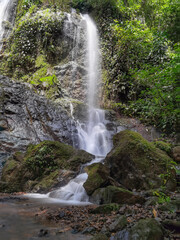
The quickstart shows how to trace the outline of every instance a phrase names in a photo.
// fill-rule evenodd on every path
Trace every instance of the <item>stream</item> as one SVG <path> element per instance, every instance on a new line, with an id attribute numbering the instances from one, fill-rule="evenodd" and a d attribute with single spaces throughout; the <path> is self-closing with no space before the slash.
<path id="1" fill-rule="evenodd" d="M 16 196 L 12 197 L 0 197 L 0 240 L 28 240 L 43 239 L 60 240 L 58 239 L 65 240 L 89 240 L 91 236 L 84 235 L 77 233 L 72 235 L 71 231 L 67 231 L 63 232 L 62 227 L 58 226 L 53 226 L 55 225 L 48 222 L 39 223 L 35 216 L 39 210 L 45 207 L 56 208 L 62 206 L 62 204 L 53 203 L 49 204 L 35 199 L 29 199 L 25 198 Z"/>

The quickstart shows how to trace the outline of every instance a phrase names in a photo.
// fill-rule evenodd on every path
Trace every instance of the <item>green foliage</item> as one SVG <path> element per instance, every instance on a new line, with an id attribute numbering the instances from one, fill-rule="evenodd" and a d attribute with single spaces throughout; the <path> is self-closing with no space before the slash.
<path id="1" fill-rule="evenodd" d="M 117 6 L 117 1 L 115 0 L 79 0 L 72 0 L 71 6 L 74 8 L 78 9 L 82 12 L 87 12 L 92 11 L 95 13 L 96 17 L 97 15 L 102 17 L 103 15 L 107 17 L 107 15 L 110 17 L 114 16 L 114 17 L 118 15 L 119 12 Z"/>
<path id="2" fill-rule="evenodd" d="M 37 175 L 42 175 L 45 170 L 45 169 L 49 169 L 49 171 L 54 171 L 57 167 L 57 162 L 56 164 L 53 160 L 52 162 L 53 151 L 54 149 L 47 145 L 42 145 L 40 149 L 39 147 L 37 154 L 32 154 L 26 157 L 25 161 L 26 163 L 27 168 L 31 171 L 35 171 Z"/>
<path id="3" fill-rule="evenodd" d="M 116 5 L 119 10 L 119 14 L 115 18 L 108 21 L 106 18 L 100 21 L 103 37 L 102 45 L 103 51 L 104 66 L 107 75 L 103 76 L 106 96 L 113 104 L 116 110 L 129 115 L 135 115 L 145 122 L 155 125 L 165 132 L 176 132 L 178 125 L 179 106 L 178 103 L 179 98 L 178 79 L 178 66 L 179 42 L 179 37 L 177 25 L 179 6 L 175 0 L 171 1 L 170 0 L 126 1 L 118 0 Z"/>
<path id="4" fill-rule="evenodd" d="M 154 197 L 155 196 L 158 197 L 158 203 L 161 204 L 165 203 L 166 202 L 170 202 L 171 198 L 170 200 L 170 197 L 161 191 L 157 191 L 159 190 L 153 192 Z"/>

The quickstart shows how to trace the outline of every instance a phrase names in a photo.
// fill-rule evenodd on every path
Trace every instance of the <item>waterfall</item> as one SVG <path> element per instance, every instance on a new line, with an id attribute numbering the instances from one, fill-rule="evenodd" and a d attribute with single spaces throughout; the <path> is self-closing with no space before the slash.
<path id="1" fill-rule="evenodd" d="M 8 20 L 9 10 L 11 0 L 0 0 L 0 50 L 1 50 L 3 43 L 2 45 L 2 40 L 4 36 L 5 32 L 4 22 Z"/>
<path id="2" fill-rule="evenodd" d="M 78 148 L 86 151 L 96 156 L 92 161 L 93 162 L 86 164 L 89 165 L 95 162 L 99 162 L 103 160 L 112 147 L 111 134 L 106 128 L 106 123 L 108 122 L 105 118 L 105 111 L 99 108 L 98 107 L 98 95 L 100 90 L 101 70 L 101 61 L 99 46 L 99 40 L 98 31 L 95 24 L 88 15 L 82 15 L 82 19 L 86 24 L 87 41 L 86 52 L 86 63 L 88 71 L 88 97 L 87 95 L 88 110 L 87 123 L 82 123 L 76 120 L 76 125 L 78 133 Z M 62 203 L 71 204 L 81 204 L 88 203 L 89 198 L 83 186 L 88 177 L 87 173 L 82 172 L 75 178 L 70 181 L 67 185 L 49 193 L 44 197 L 47 197 L 53 201 L 57 201 Z M 71 28 L 72 21 L 70 15 L 68 15 L 68 19 L 66 23 L 65 28 Z M 75 121 L 73 114 L 74 110 L 72 104 L 70 104 L 71 117 Z M 74 55 L 72 55 L 72 59 L 74 59 Z M 42 195 L 36 195 L 39 196 L 42 198 Z"/>
<path id="3" fill-rule="evenodd" d="M 106 128 L 105 111 L 96 107 L 98 107 L 97 95 L 98 93 L 98 88 L 101 77 L 101 68 L 100 59 L 99 42 L 98 31 L 95 24 L 88 15 L 83 15 L 82 18 L 86 23 L 87 29 L 87 52 L 88 84 L 88 119 L 87 124 L 81 123 L 77 120 L 77 126 L 79 142 L 79 148 L 84 150 L 94 155 L 95 155 L 95 159 L 87 165 L 97 162 L 102 161 L 111 149 L 110 135 Z M 78 201 L 81 202 L 88 202 L 88 197 L 83 186 L 84 183 L 87 179 L 88 175 L 85 173 L 80 173 L 76 178 L 72 180 L 65 186 L 55 191 L 49 193 L 48 196 L 52 198 L 58 198 L 62 200 L 70 201 L 73 203 Z M 70 106 L 72 117 L 73 119 L 73 108 L 72 103 Z"/>

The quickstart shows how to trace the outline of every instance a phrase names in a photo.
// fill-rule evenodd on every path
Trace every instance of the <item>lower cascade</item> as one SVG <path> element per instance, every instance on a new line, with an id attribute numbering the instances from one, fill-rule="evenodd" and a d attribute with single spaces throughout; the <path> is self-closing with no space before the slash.
<path id="1" fill-rule="evenodd" d="M 88 114 L 86 123 L 82 123 L 74 119 L 73 112 L 73 106 L 71 103 L 70 106 L 71 116 L 74 122 L 75 121 L 78 134 L 78 143 L 73 144 L 79 147 L 78 148 L 86 151 L 94 155 L 95 157 L 88 165 L 97 162 L 101 162 L 105 157 L 112 147 L 111 136 L 110 132 L 106 129 L 106 125 L 108 121 L 105 118 L 105 111 L 97 107 L 98 103 L 97 91 L 99 90 L 101 75 L 100 53 L 99 46 L 99 41 L 98 32 L 95 24 L 87 14 L 82 16 L 82 21 L 85 21 L 86 25 L 87 33 L 87 45 L 86 49 L 87 55 L 87 67 L 88 71 L 87 75 L 88 85 Z M 34 197 L 34 196 L 42 198 L 44 196 L 50 200 L 54 201 L 54 200 L 71 204 L 76 204 L 88 203 L 89 198 L 83 186 L 88 177 L 87 173 L 83 173 L 83 166 L 82 168 L 82 172 L 77 176 L 73 179 L 66 185 L 45 195 L 37 194 L 29 194 Z"/>

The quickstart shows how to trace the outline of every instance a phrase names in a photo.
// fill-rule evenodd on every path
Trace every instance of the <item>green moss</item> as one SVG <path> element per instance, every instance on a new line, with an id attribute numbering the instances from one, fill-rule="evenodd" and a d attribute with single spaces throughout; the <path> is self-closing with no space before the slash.
<path id="1" fill-rule="evenodd" d="M 164 151 L 169 155 L 172 153 L 172 148 L 171 144 L 163 141 L 157 141 L 153 142 L 155 146 L 156 147 Z"/>
<path id="2" fill-rule="evenodd" d="M 127 204 L 144 203 L 144 198 L 141 197 L 137 195 L 135 195 L 130 191 L 129 190 L 118 187 L 112 186 L 108 186 L 104 188 L 100 188 L 96 190 L 95 191 L 92 195 L 92 199 L 96 201 L 98 200 L 101 204 L 108 204 L 112 203 L 123 204 Z"/>
<path id="3" fill-rule="evenodd" d="M 115 211 L 119 210 L 120 206 L 120 205 L 115 203 L 111 203 L 109 204 L 104 204 L 97 207 L 91 211 L 92 213 L 97 214 L 109 214 L 113 211 Z"/>
<path id="4" fill-rule="evenodd" d="M 85 168 L 85 170 L 88 174 L 88 178 L 84 185 L 83 185 L 86 190 L 87 194 L 90 195 L 98 188 L 105 185 L 108 181 L 109 171 L 102 163 L 95 163 Z"/>
<path id="5" fill-rule="evenodd" d="M 54 74 L 52 70 L 54 65 L 60 59 L 62 54 L 63 54 L 64 48 L 61 48 L 58 40 L 60 35 L 62 31 L 62 27 L 63 15 L 59 15 L 55 13 L 52 9 L 47 9 L 35 12 L 38 10 L 34 6 L 28 7 L 26 15 L 22 17 L 18 20 L 7 45 L 7 47 L 3 55 L 1 67 L 0 72 L 4 74 L 19 80 L 27 81 L 41 88 L 42 82 L 48 82 L 48 86 L 53 86 L 52 82 L 55 78 Z M 22 9 L 25 3 L 24 0 L 20 0 L 18 4 L 18 8 L 17 12 L 21 12 L 23 16 L 24 15 Z M 50 88 L 45 90 L 48 91 Z M 32 3 L 30 0 L 30 4 Z M 52 96 L 52 90 L 51 93 Z"/>
<path id="6" fill-rule="evenodd" d="M 116 147 L 116 150 L 115 155 L 121 155 L 125 153 L 126 153 L 131 156 L 132 161 L 134 161 L 134 163 L 138 165 L 138 167 L 144 171 L 148 170 L 152 163 L 152 160 L 157 163 L 157 168 L 159 164 L 165 167 L 167 162 L 170 161 L 169 157 L 163 152 L 155 147 L 153 143 L 149 142 L 143 138 L 140 134 L 129 130 L 126 130 L 118 134 L 113 137 L 113 142 Z"/>
<path id="7" fill-rule="evenodd" d="M 84 151 L 75 149 L 71 146 L 59 142 L 53 141 L 44 141 L 39 144 L 35 145 L 29 145 L 25 154 L 17 153 L 10 158 L 6 163 L 3 169 L 2 174 L 2 181 L 4 182 L 0 187 L 0 191 L 37 191 L 46 191 L 58 183 L 58 178 L 59 170 L 67 170 L 79 172 L 80 168 L 80 164 L 88 162 L 92 160 L 92 156 Z"/>
<path id="8" fill-rule="evenodd" d="M 38 55 L 35 62 L 35 67 L 37 68 L 46 67 L 47 65 L 46 59 L 44 55 L 40 54 L 42 55 Z"/>
<path id="9" fill-rule="evenodd" d="M 34 187 L 34 189 L 41 189 L 41 191 L 45 190 L 45 191 L 58 182 L 58 180 L 59 170 L 56 170 L 50 173 L 50 174 L 46 176 L 39 182 Z"/>
<path id="10" fill-rule="evenodd" d="M 137 223 L 131 228 L 130 233 L 130 238 L 133 239 L 141 239 L 154 240 L 158 240 L 163 239 L 163 230 L 161 225 L 157 220 L 150 218 L 148 219 L 142 219 L 137 222 L 139 223 Z"/>
<path id="11" fill-rule="evenodd" d="M 3 168 L 4 173 L 8 175 L 10 173 L 17 167 L 17 162 L 15 160 L 11 159 L 8 161 L 8 165 L 7 163 L 4 169 Z"/>
<path id="12" fill-rule="evenodd" d="M 54 85 L 55 82 L 57 82 L 57 78 L 56 75 L 54 75 L 50 76 L 44 77 L 40 79 L 40 82 L 45 82 L 49 85 Z"/>
<path id="13" fill-rule="evenodd" d="M 129 130 L 125 130 L 117 134 L 113 138 L 114 148 L 108 155 L 106 159 L 109 166 L 111 166 L 111 175 L 114 179 L 122 184 L 129 189 L 149 189 L 156 188 L 160 187 L 163 182 L 162 176 L 166 177 L 166 186 L 170 189 L 174 190 L 176 186 L 175 181 L 175 170 L 173 172 L 174 164 L 171 158 L 163 151 L 158 148 L 156 148 L 154 144 L 146 140 L 138 133 Z"/>

